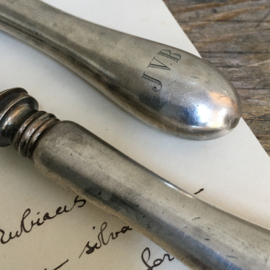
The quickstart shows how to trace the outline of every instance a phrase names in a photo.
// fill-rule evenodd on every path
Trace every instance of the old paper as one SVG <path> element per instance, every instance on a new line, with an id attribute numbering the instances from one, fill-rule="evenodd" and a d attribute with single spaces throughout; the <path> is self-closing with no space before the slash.
<path id="1" fill-rule="evenodd" d="M 18 86 L 23 87 L 40 102 L 40 109 L 53 113 L 60 119 L 67 119 L 79 123 L 141 164 L 193 194 L 202 189 L 196 196 L 220 208 L 265 227 L 269 228 L 270 216 L 268 209 L 270 204 L 270 172 L 269 159 L 243 120 L 231 134 L 218 140 L 203 142 L 188 141 L 173 137 L 147 126 L 122 110 L 70 71 L 52 59 L 8 35 L 0 33 L 0 90 Z M 0 209 L 0 269 L 10 270 L 19 269 L 63 270 L 108 269 L 150 269 L 156 261 L 156 270 L 184 269 L 188 268 L 147 239 L 120 221 L 78 198 L 75 194 L 66 190 L 40 175 L 28 160 L 20 157 L 12 147 L 0 149 L 0 170 L 1 174 Z M 73 1 L 47 0 L 47 2 L 77 16 L 111 28 L 174 46 L 199 55 L 161 0 L 87 0 Z M 100 248 L 87 255 L 87 244 L 93 246 L 96 242 Z M 118 237 L 113 240 L 108 236 L 119 232 Z"/>

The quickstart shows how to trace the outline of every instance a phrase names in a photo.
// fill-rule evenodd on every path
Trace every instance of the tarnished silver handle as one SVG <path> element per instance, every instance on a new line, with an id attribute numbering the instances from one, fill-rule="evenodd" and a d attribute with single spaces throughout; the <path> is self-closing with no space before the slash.
<path id="1" fill-rule="evenodd" d="M 0 0 L 0 29 L 16 36 L 55 58 L 81 76 L 120 106 L 144 121 L 164 131 L 183 138 L 199 140 L 214 139 L 226 134 L 237 125 L 240 117 L 240 102 L 238 96 L 231 83 L 217 70 L 201 59 L 181 50 L 168 46 L 112 30 L 74 17 L 37 0 L 20 0 L 14 1 Z"/>
<path id="2" fill-rule="evenodd" d="M 13 143 L 20 154 L 31 159 L 36 167 L 44 174 L 56 182 L 69 188 L 95 205 L 116 216 L 155 242 L 180 260 L 187 264 L 193 269 L 232 270 L 263 270 L 270 269 L 270 261 L 268 257 L 270 253 L 270 232 L 217 209 L 193 197 L 130 159 L 82 127 L 74 123 L 66 121 L 60 122 L 51 114 L 37 111 L 38 103 L 22 89 L 12 89 L 0 93 L 0 146 L 5 146 Z"/>

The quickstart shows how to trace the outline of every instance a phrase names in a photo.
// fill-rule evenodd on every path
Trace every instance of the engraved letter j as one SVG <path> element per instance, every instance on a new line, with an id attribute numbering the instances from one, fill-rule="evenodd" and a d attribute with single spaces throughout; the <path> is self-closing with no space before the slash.
<path id="1" fill-rule="evenodd" d="M 143 72 L 142 78 L 143 78 L 150 81 L 155 84 L 157 85 L 155 86 L 153 86 L 152 89 L 154 92 L 157 92 L 161 90 L 162 89 L 162 85 L 161 81 L 158 80 L 144 73 Z"/>

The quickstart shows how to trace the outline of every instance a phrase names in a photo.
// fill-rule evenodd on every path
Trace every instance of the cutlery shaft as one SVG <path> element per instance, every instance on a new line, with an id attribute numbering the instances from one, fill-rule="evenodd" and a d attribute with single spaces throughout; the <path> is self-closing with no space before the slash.
<path id="1" fill-rule="evenodd" d="M 217 70 L 201 59 L 181 50 L 165 45 L 116 31 L 82 20 L 52 7 L 40 1 L 32 0 L 24 0 L 12 1 L 0 0 L 0 29 L 19 37 L 35 47 L 55 58 L 78 74 L 121 107 L 145 122 L 166 132 L 187 139 L 204 140 L 217 138 L 226 134 L 236 126 L 240 118 L 240 103 L 239 98 L 232 84 Z"/>
<path id="2" fill-rule="evenodd" d="M 17 88 L 0 93 L 0 142 L 2 147 L 12 143 L 20 154 L 31 159 L 34 164 L 42 173 L 56 182 L 70 189 L 97 206 L 114 215 L 146 236 L 193 269 L 205 269 L 222 270 L 257 269 L 264 270 L 269 269 L 270 265 L 268 258 L 270 251 L 270 232 L 224 212 L 195 198 L 132 160 L 76 123 L 57 120 L 53 115 L 38 111 L 37 101 L 27 94 L 25 90 Z"/>

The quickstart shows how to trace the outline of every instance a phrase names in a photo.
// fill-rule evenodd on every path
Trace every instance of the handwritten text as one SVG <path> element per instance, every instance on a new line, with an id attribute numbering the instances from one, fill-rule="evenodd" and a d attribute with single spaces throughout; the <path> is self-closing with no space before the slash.
<path id="1" fill-rule="evenodd" d="M 74 200 L 73 207 L 69 208 L 65 205 L 66 206 L 62 207 L 61 206 L 56 209 L 55 213 L 51 214 L 50 215 L 47 211 L 42 217 L 40 217 L 33 219 L 30 218 L 31 210 L 30 208 L 27 208 L 24 212 L 21 219 L 20 224 L 20 228 L 16 232 L 12 232 L 6 233 L 6 231 L 2 229 L 0 229 L 0 243 L 2 244 L 6 244 L 11 240 L 18 238 L 24 233 L 30 233 L 35 226 L 42 226 L 46 221 L 51 220 L 64 213 L 67 213 L 73 210 L 76 205 L 79 209 L 85 205 L 86 201 L 87 200 L 81 199 L 77 196 Z M 39 212 L 36 214 L 38 215 L 41 213 Z"/>
<path id="2" fill-rule="evenodd" d="M 95 244 L 91 246 L 90 243 L 90 241 L 88 241 L 80 255 L 79 258 L 83 255 L 84 252 L 89 255 L 90 254 L 94 252 L 95 250 L 99 249 L 103 246 L 105 246 L 109 244 L 110 240 L 116 240 L 114 239 L 118 238 L 119 234 L 124 234 L 128 231 L 132 230 L 133 229 L 128 226 L 123 226 L 120 231 L 112 232 L 110 233 L 108 237 L 107 236 L 105 241 L 105 238 L 104 233 L 107 227 L 107 222 L 103 222 L 100 228 L 100 230 L 97 237 L 98 239 L 98 240 Z M 95 227 L 92 228 L 95 229 Z"/>
<path id="3" fill-rule="evenodd" d="M 147 270 L 153 270 L 153 268 L 160 266 L 164 261 L 167 257 L 168 261 L 170 261 L 174 260 L 174 257 L 171 257 L 168 253 L 164 254 L 163 258 L 162 259 L 158 258 L 159 259 L 154 260 L 152 265 L 149 265 L 149 261 L 151 257 L 151 252 L 149 248 L 150 247 L 146 247 L 143 251 L 141 255 L 141 258 L 144 264 L 147 268 Z"/>

